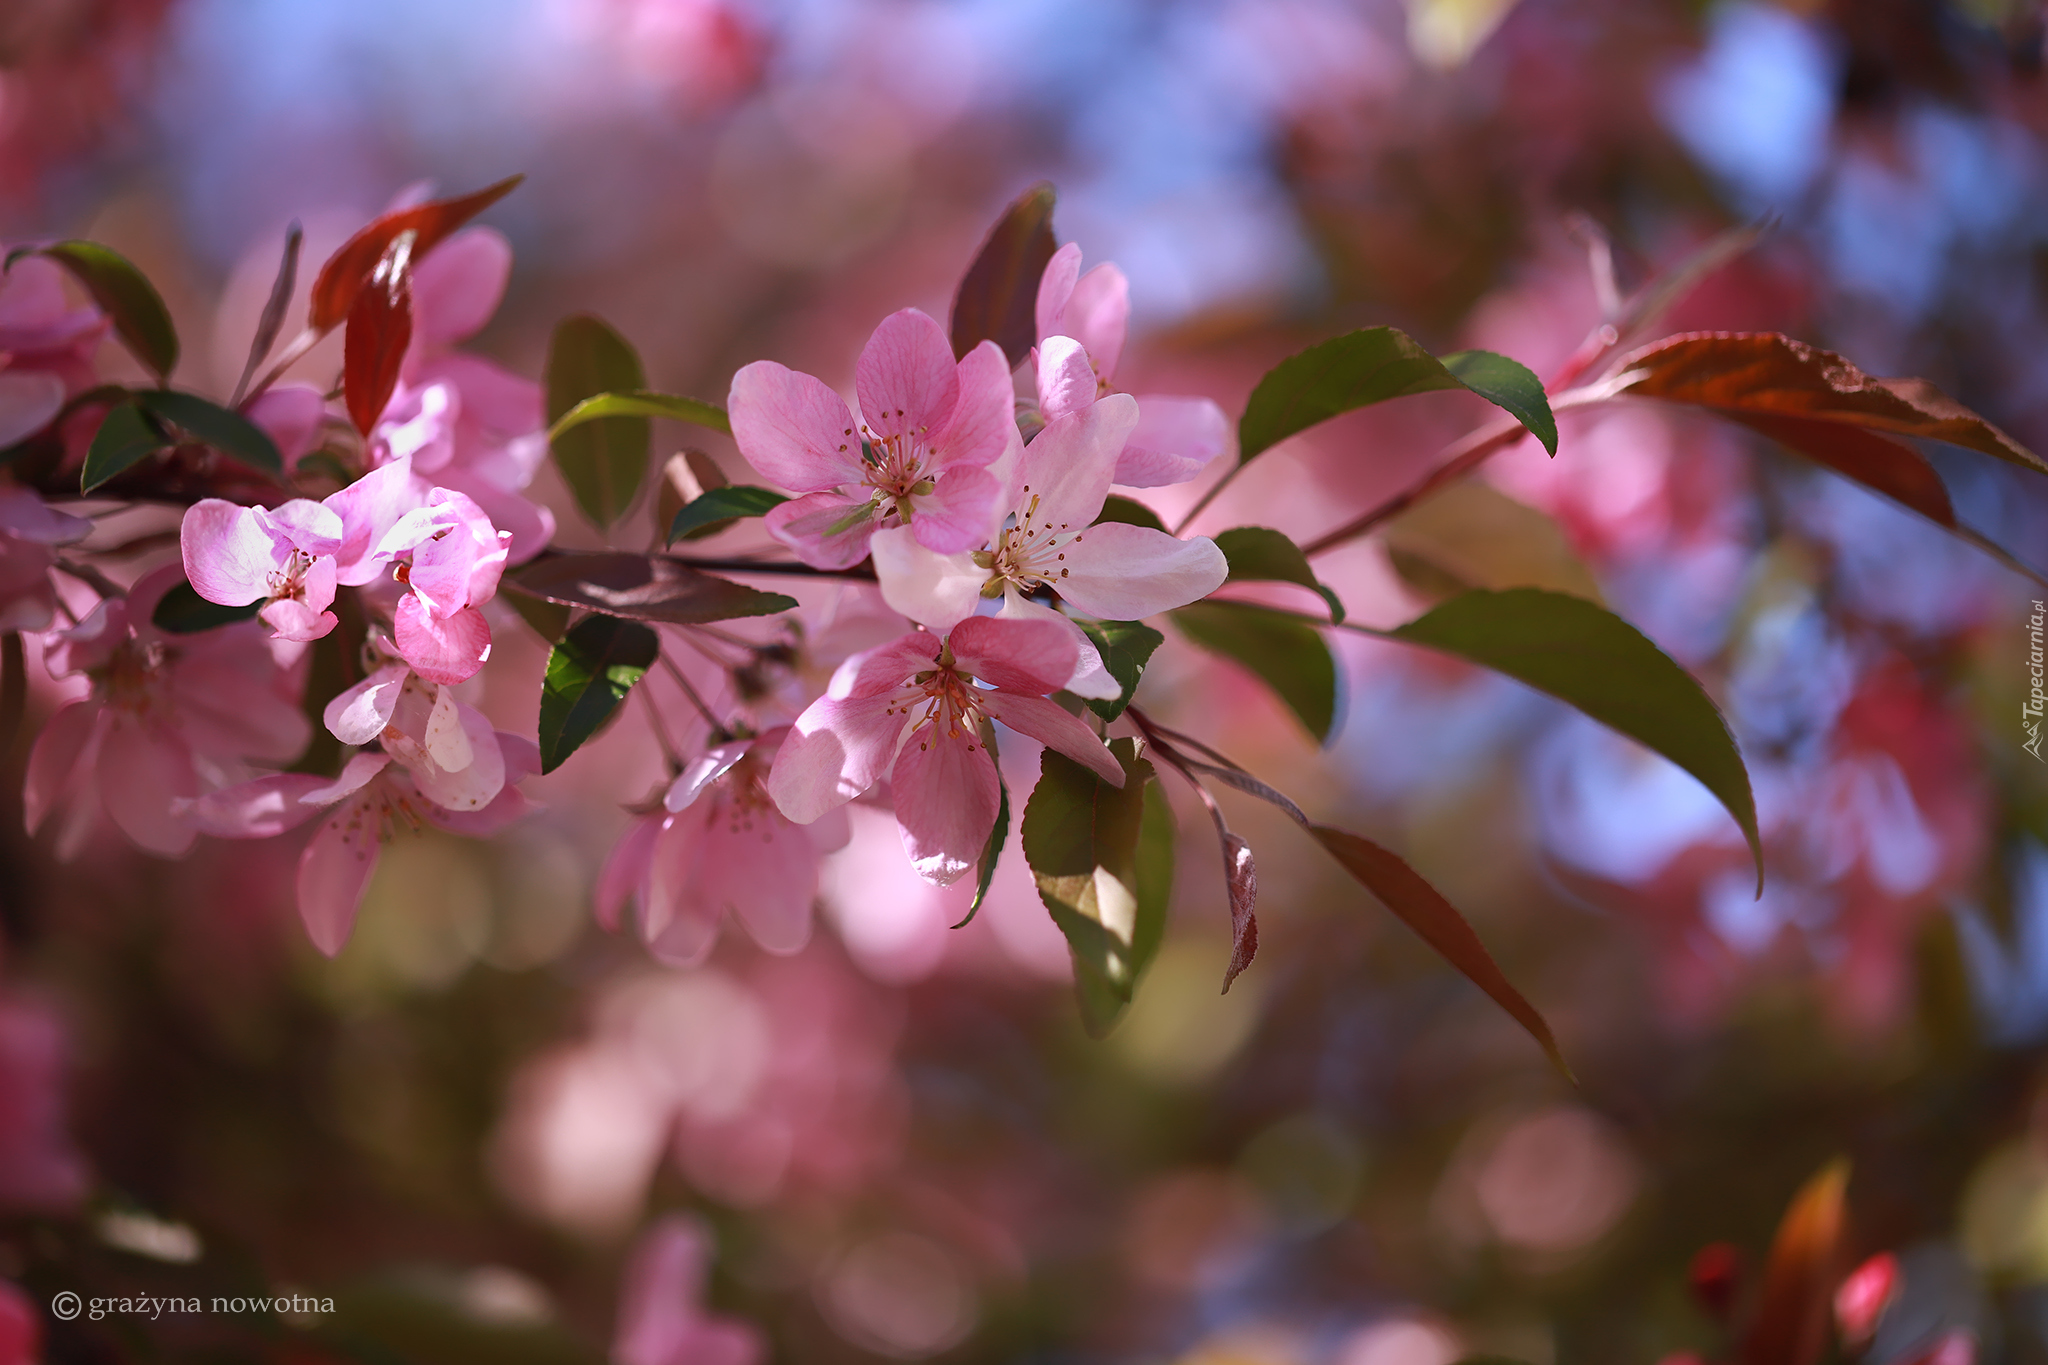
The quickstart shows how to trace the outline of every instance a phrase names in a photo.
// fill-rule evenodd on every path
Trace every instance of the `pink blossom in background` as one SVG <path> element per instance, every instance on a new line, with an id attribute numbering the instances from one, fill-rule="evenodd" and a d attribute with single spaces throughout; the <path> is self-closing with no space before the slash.
<path id="1" fill-rule="evenodd" d="M 849 832 L 843 811 L 832 810 L 807 826 L 788 821 L 769 796 L 764 782 L 789 728 L 781 727 L 759 736 L 716 745 L 686 765 L 664 795 L 662 813 L 636 817 L 615 849 L 597 883 L 596 904 L 600 924 L 615 930 L 626 897 L 637 902 L 642 939 L 658 959 L 672 966 L 693 966 L 709 955 L 722 922 L 729 912 L 761 948 L 783 955 L 799 951 L 810 939 L 821 857 L 845 845 Z"/>
<path id="2" fill-rule="evenodd" d="M 180 804 L 298 758 L 311 734 L 297 701 L 304 680 L 287 666 L 297 661 L 297 648 L 282 641 L 274 648 L 254 622 L 183 636 L 166 635 L 148 622 L 158 600 L 183 577 L 180 566 L 170 565 L 147 574 L 122 598 L 105 599 L 79 624 L 46 637 L 45 658 L 53 677 L 83 676 L 92 686 L 87 697 L 62 706 L 45 724 L 28 759 L 23 799 L 25 825 L 33 834 L 54 811 L 67 805 L 71 812 L 58 836 L 59 855 L 70 856 L 81 848 L 101 808 L 138 847 L 163 856 L 184 853 L 196 835 Z"/>
<path id="3" fill-rule="evenodd" d="M 49 259 L 32 256 L 16 261 L 0 279 L 0 449 L 10 446 L 47 426 L 68 398 L 97 384 L 92 358 L 109 324 L 96 307 L 74 307 L 65 299 L 64 269 Z"/>
<path id="4" fill-rule="evenodd" d="M 1109 395 L 1128 329 L 1129 289 L 1123 273 L 1113 264 L 1104 262 L 1082 274 L 1080 246 L 1070 243 L 1056 251 L 1042 274 L 1035 309 L 1040 356 L 1035 368 L 1041 413 L 1049 421 Z M 1115 459 L 1113 483 L 1134 487 L 1154 487 L 1181 483 L 1193 478 L 1230 445 L 1230 423 L 1212 399 L 1148 394 L 1138 398 L 1139 419 Z"/>
<path id="5" fill-rule="evenodd" d="M 1062 622 L 973 617 L 959 623 L 946 638 L 915 633 L 846 661 L 825 694 L 799 717 L 769 773 L 768 789 L 783 814 L 800 825 L 813 822 L 888 776 L 904 846 L 921 875 L 941 885 L 956 880 L 976 864 L 996 819 L 999 789 L 993 758 L 983 748 L 980 724 L 984 716 L 1034 737 L 1122 786 L 1122 768 L 1088 727 L 1047 698 L 1072 678 L 1077 654 L 1069 629 Z"/>
<path id="6" fill-rule="evenodd" d="M 754 362 L 735 374 L 729 399 L 734 437 L 743 456 L 770 481 L 803 495 L 770 511 L 767 530 L 815 568 L 849 568 L 867 556 L 869 539 L 880 525 L 908 524 L 920 544 L 941 553 L 975 548 L 984 536 L 988 513 L 1000 490 L 999 476 L 988 468 L 1018 444 L 1008 366 L 995 343 L 985 341 L 957 363 L 940 325 L 914 308 L 884 318 L 861 353 L 856 372 L 861 418 L 858 423 L 842 399 L 821 381 L 769 361 Z M 863 442 L 873 451 L 871 464 L 863 455 Z"/>
<path id="7" fill-rule="evenodd" d="M 52 622 L 58 601 L 50 575 L 58 547 L 76 543 L 91 534 L 92 522 L 52 509 L 32 490 L 0 485 L 0 630 L 45 630 Z"/>
<path id="8" fill-rule="evenodd" d="M 66 1127 L 63 1091 L 65 1038 L 58 1018 L 49 1009 L 21 997 L 0 997 L 0 1209 L 53 1215 L 73 1209 L 88 1191 L 88 1173 L 84 1160 L 71 1143 Z M 5 1303 L 0 1301 L 0 1360 L 6 1360 Z"/>
<path id="9" fill-rule="evenodd" d="M 711 1255 L 710 1237 L 701 1222 L 674 1215 L 658 1220 L 641 1235 L 630 1254 L 621 1289 L 620 1308 L 610 1357 L 615 1365 L 754 1365 L 765 1353 L 765 1343 L 751 1325 L 705 1312 L 702 1305 Z"/>
<path id="10" fill-rule="evenodd" d="M 0 1365 L 37 1365 L 41 1358 L 42 1310 L 18 1286 L 0 1279 Z"/>
<path id="11" fill-rule="evenodd" d="M 346 744 L 380 743 L 382 748 L 356 753 L 334 780 L 307 774 L 278 774 L 212 793 L 179 807 L 193 828 L 219 838 L 269 838 L 320 815 L 320 824 L 301 855 L 296 882 L 299 912 L 316 947 L 332 956 L 345 944 L 383 846 L 399 834 L 429 826 L 474 837 L 489 837 L 533 809 L 516 784 L 540 771 L 538 749 L 531 741 L 496 731 L 479 712 L 455 700 L 450 688 L 420 678 L 399 664 L 387 666 L 334 699 L 326 709 L 326 726 Z"/>

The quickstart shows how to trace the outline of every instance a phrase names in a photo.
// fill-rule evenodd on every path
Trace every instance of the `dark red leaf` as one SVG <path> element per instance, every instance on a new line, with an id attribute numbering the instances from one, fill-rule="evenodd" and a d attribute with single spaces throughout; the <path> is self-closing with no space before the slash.
<path id="1" fill-rule="evenodd" d="M 1918 452 L 1887 436 L 1838 422 L 1752 413 L 1728 413 L 1734 420 L 1805 456 L 1908 507 L 1944 527 L 1955 527 L 1955 517 L 1947 490 L 1938 473 Z"/>
<path id="2" fill-rule="evenodd" d="M 1810 419 L 1899 436 L 1938 440 L 1969 448 L 2042 473 L 2048 465 L 1996 427 L 1919 378 L 1883 379 L 1867 375 L 1843 357 L 1776 333 L 1693 333 L 1667 338 L 1628 356 L 1618 368 L 1641 373 L 1626 393 L 1713 408 L 1727 413 Z"/>
<path id="3" fill-rule="evenodd" d="M 467 196 L 423 204 L 385 214 L 358 231 L 323 265 L 311 291 L 308 326 L 325 333 L 350 317 L 358 295 L 393 242 L 408 230 L 415 234 L 412 254 L 415 261 L 475 216 L 510 193 L 525 177 L 518 174 Z"/>
<path id="4" fill-rule="evenodd" d="M 1311 824 L 1309 830 L 1332 856 L 1382 903 L 1528 1031 L 1567 1079 L 1573 1076 L 1544 1017 L 1511 984 L 1464 917 L 1433 886 L 1397 855 L 1365 838 L 1335 828 Z"/>
<path id="5" fill-rule="evenodd" d="M 1050 183 L 1040 182 L 1013 202 L 993 227 L 957 289 L 951 316 L 951 341 L 957 357 L 963 357 L 983 340 L 993 339 L 1001 346 L 1012 368 L 1022 363 L 1036 342 L 1036 301 L 1041 277 L 1056 248 L 1051 222 L 1056 193 Z"/>
<path id="6" fill-rule="evenodd" d="M 1256 867 L 1250 847 L 1243 838 L 1223 828 L 1218 821 L 1231 909 L 1233 942 L 1232 953 L 1225 975 L 1223 989 L 1226 994 L 1236 977 L 1250 965 L 1257 951 L 1258 935 L 1255 913 L 1257 888 Z"/>
<path id="7" fill-rule="evenodd" d="M 1739 1365 L 1815 1365 L 1827 1347 L 1833 1296 L 1841 1256 L 1849 1163 L 1837 1158 L 1808 1181 L 1797 1194 L 1777 1229 L 1764 1274 L 1759 1305 L 1738 1354 Z"/>
<path id="8" fill-rule="evenodd" d="M 781 594 L 763 592 L 691 568 L 674 560 L 626 552 L 551 552 L 506 574 L 505 585 L 559 603 L 642 621 L 691 624 L 771 614 L 796 607 L 796 600 Z"/>
<path id="9" fill-rule="evenodd" d="M 344 346 L 344 398 L 351 420 L 366 439 L 387 406 L 396 386 L 412 333 L 411 262 L 416 239 L 407 231 L 396 238 L 378 262 L 348 312 Z"/>

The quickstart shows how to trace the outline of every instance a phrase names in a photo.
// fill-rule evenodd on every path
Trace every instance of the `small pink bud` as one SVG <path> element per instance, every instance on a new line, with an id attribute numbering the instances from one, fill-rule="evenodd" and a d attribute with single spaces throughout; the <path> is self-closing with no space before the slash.
<path id="1" fill-rule="evenodd" d="M 1741 1283 L 1743 1267 L 1740 1251 L 1730 1243 L 1716 1242 L 1703 1247 L 1693 1257 L 1688 1270 L 1688 1282 L 1695 1299 L 1710 1316 L 1725 1323 L 1729 1318 Z"/>
<path id="2" fill-rule="evenodd" d="M 1886 1307 L 1896 1292 L 1899 1275 L 1897 1259 L 1892 1253 L 1881 1253 L 1867 1260 L 1843 1280 L 1834 1297 L 1834 1310 L 1844 1345 L 1854 1348 L 1863 1346 L 1870 1340 Z"/>

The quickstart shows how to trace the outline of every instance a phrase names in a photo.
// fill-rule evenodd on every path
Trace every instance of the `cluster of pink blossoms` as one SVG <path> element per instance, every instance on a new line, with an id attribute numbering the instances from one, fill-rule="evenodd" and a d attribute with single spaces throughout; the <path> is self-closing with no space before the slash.
<path id="1" fill-rule="evenodd" d="M 1109 386 L 1128 322 L 1124 276 L 1109 264 L 1079 275 L 1079 248 L 1066 246 L 1048 263 L 1037 300 L 1039 343 L 1023 372 L 1033 396 L 1021 400 L 1000 348 L 985 341 L 957 361 L 939 324 L 913 308 L 883 320 L 856 365 L 857 415 L 824 381 L 763 360 L 735 374 L 728 406 L 739 451 L 768 479 L 801 495 L 767 513 L 766 530 L 809 566 L 836 571 L 871 558 L 885 604 L 919 628 L 846 658 L 821 695 L 785 726 L 711 743 L 668 787 L 661 806 L 632 825 L 599 882 L 599 917 L 611 926 L 629 894 L 639 902 L 642 934 L 657 957 L 681 964 L 703 960 L 729 910 L 765 949 L 790 953 L 807 941 L 820 855 L 846 843 L 842 806 L 886 782 L 905 849 L 921 877 L 948 885 L 975 868 L 997 820 L 1001 793 L 992 742 L 996 723 L 1055 749 L 1121 787 L 1125 774 L 1094 729 L 1052 699 L 1055 692 L 1102 700 L 1121 694 L 1093 643 L 1054 599 L 1085 618 L 1130 622 L 1200 600 L 1225 582 L 1229 567 L 1214 542 L 1117 522 L 1097 523 L 1112 485 L 1155 486 L 1191 479 L 1227 447 L 1227 422 L 1208 399 L 1134 398 Z"/>

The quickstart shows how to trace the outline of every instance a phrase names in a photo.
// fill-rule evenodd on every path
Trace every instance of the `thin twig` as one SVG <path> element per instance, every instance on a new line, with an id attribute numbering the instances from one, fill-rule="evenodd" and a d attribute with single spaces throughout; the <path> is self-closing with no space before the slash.
<path id="1" fill-rule="evenodd" d="M 1172 529 L 1172 534 L 1178 536 L 1211 504 L 1245 467 L 1245 462 L 1241 460 L 1230 468 L 1202 495 L 1191 509 L 1179 519 Z"/>
<path id="2" fill-rule="evenodd" d="M 678 748 L 668 734 L 654 700 L 651 688 L 639 688 L 658 743 L 673 769 L 680 770 L 682 763 Z"/>
<path id="3" fill-rule="evenodd" d="M 727 727 L 712 711 L 701 696 L 675 663 L 663 654 L 661 660 L 665 668 L 708 724 L 715 738 L 727 734 Z"/>
<path id="4" fill-rule="evenodd" d="M 90 586 L 106 598 L 125 597 L 127 591 L 114 583 L 96 568 L 89 565 L 80 564 L 58 557 L 52 567 Z"/>

